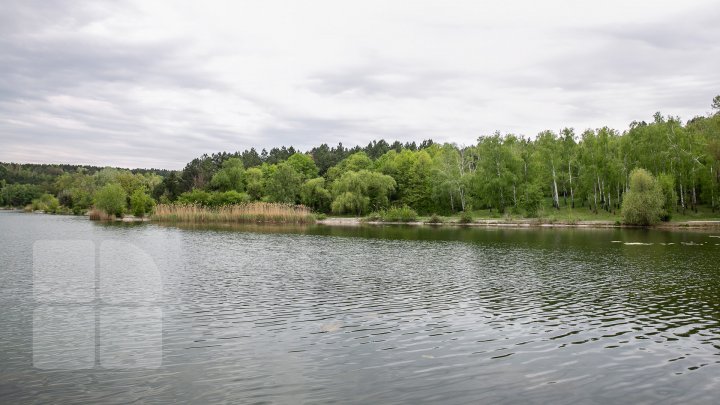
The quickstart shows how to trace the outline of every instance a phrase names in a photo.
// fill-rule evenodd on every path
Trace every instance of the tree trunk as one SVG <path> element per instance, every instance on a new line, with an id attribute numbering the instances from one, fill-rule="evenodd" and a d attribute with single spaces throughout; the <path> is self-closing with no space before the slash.
<path id="1" fill-rule="evenodd" d="M 570 187 L 571 205 L 572 208 L 575 208 L 574 199 L 574 193 L 572 183 L 572 173 L 570 163 L 568 163 Z"/>
<path id="2" fill-rule="evenodd" d="M 594 183 L 594 205 L 593 212 L 596 213 L 597 213 L 597 183 Z"/>
<path id="3" fill-rule="evenodd" d="M 552 167 L 553 185 L 553 199 L 554 207 L 559 210 L 559 200 L 557 183 L 556 178 L 556 174 L 555 170 L 554 163 L 551 162 Z"/>
<path id="4" fill-rule="evenodd" d="M 503 213 L 505 204 L 504 203 L 504 196 L 503 189 L 501 181 L 501 177 L 499 161 L 498 163 L 497 161 L 496 165 L 498 180 L 499 191 L 500 197 L 500 203 L 498 209 L 498 213 Z"/>
<path id="5" fill-rule="evenodd" d="M 682 182 L 681 181 L 679 185 L 680 187 L 680 200 L 683 213 L 684 215 L 685 213 L 685 204 L 683 188 Z"/>

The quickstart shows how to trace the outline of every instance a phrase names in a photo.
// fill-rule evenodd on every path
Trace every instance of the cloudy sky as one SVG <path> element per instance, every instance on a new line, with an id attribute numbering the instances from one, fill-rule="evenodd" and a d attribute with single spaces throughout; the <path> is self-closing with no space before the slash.
<path id="1" fill-rule="evenodd" d="M 720 92 L 720 10 L 716 0 L 702 1 L 478 1 L 363 0 L 251 1 L 56 1 L 0 0 L 0 161 L 48 163 L 53 162 L 179 169 L 189 160 L 204 153 L 290 145 L 304 150 L 320 143 L 354 145 L 378 139 L 409 141 L 427 139 L 468 144 L 496 130 L 531 136 L 541 131 L 569 126 L 580 130 L 607 125 L 622 130 L 633 120 L 648 120 L 656 110 L 688 119 L 709 112 L 712 97 Z"/>

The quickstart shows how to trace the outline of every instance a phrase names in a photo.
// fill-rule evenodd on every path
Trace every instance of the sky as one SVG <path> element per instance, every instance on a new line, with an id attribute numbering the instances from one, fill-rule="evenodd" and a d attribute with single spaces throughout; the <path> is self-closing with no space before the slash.
<path id="1" fill-rule="evenodd" d="M 244 1 L 70 1 L 0 0 L 0 162 L 89 164 L 103 166 L 180 169 L 189 161 L 205 153 L 291 145 L 304 151 L 321 144 L 365 145 L 373 139 L 420 141 L 424 139 L 468 145 L 495 131 L 530 136 L 547 129 L 576 128 L 576 132 L 606 126 L 625 131 L 631 121 L 650 120 L 656 111 L 686 119 L 710 113 L 711 99 L 720 92 L 720 10 L 716 1 L 615 0 L 597 1 L 366 0 Z"/>

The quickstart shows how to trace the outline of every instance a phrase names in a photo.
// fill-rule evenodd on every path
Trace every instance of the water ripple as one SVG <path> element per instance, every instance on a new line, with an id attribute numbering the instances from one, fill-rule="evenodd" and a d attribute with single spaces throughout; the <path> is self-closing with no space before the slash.
<path id="1" fill-rule="evenodd" d="M 236 230 L 186 230 L 153 226 L 105 227 L 70 218 L 40 216 L 0 217 L 5 230 L 15 226 L 18 231 L 0 235 L 2 265 L 0 388 L 0 402 L 117 402 L 270 403 L 274 402 L 425 403 L 579 403 L 713 403 L 720 388 L 720 276 L 716 265 L 720 252 L 700 234 L 646 234 L 632 231 L 496 230 L 479 229 L 447 231 L 386 228 L 337 231 L 314 228 L 285 233 Z M 112 239 L 133 243 L 151 255 L 163 274 L 161 361 L 155 368 L 104 368 L 101 362 L 76 370 L 36 368 L 38 341 L 33 344 L 33 317 L 39 310 L 32 297 L 32 264 L 26 257 L 36 239 L 81 237 L 89 235 L 96 241 Z M 114 347 L 116 358 L 150 347 L 152 342 Z M 131 331 L 142 326 L 141 319 L 124 320 Z M 45 355 L 59 356 L 50 345 Z M 60 338 L 60 329 L 45 334 Z"/>

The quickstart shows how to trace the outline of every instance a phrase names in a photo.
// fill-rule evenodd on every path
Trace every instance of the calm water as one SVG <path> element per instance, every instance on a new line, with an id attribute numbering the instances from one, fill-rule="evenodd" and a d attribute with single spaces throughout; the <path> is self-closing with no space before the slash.
<path id="1" fill-rule="evenodd" d="M 81 218 L 0 212 L 0 403 L 56 402 L 335 403 L 717 403 L 720 392 L 720 245 L 719 233 L 624 230 L 561 230 L 384 228 L 291 228 L 187 229 L 154 225 L 103 225 Z M 113 302 L 100 286 L 92 303 L 47 304 L 33 287 L 33 246 L 37 240 L 85 240 L 100 266 L 106 256 L 119 268 L 136 269 L 133 257 L 148 255 L 160 271 L 162 289 L 159 299 L 139 307 L 136 298 L 150 282 L 117 274 Z M 89 263 L 70 248 L 59 252 L 78 263 Z"/>

